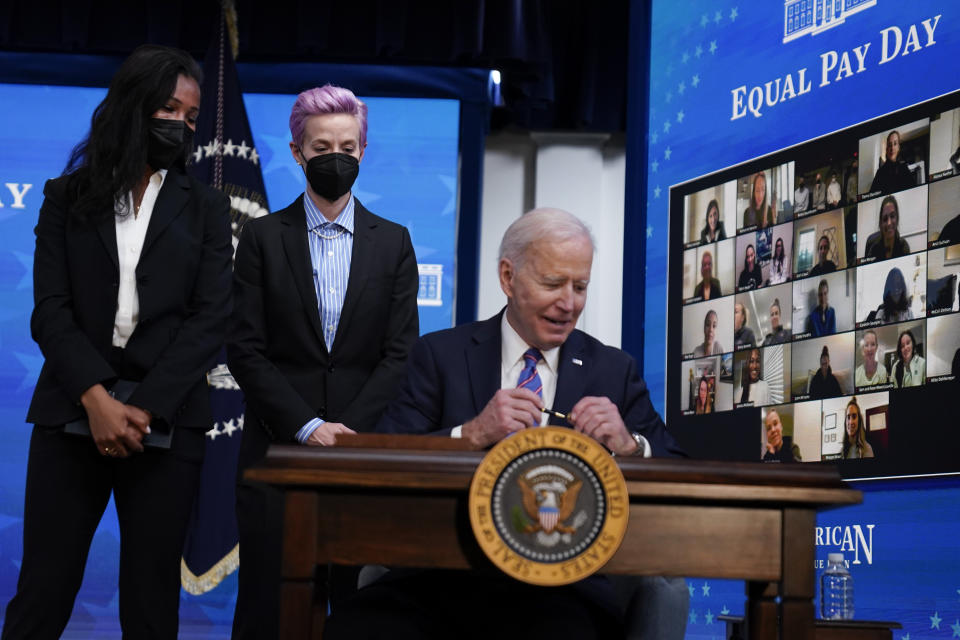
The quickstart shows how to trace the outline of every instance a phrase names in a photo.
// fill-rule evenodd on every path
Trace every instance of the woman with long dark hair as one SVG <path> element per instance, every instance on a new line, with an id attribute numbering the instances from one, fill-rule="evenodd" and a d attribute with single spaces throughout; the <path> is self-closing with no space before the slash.
<path id="1" fill-rule="evenodd" d="M 773 256 L 770 265 L 770 272 L 769 285 L 786 283 L 790 278 L 790 261 L 786 257 L 783 239 L 778 237 L 775 242 Z"/>
<path id="2" fill-rule="evenodd" d="M 698 414 L 712 413 L 714 410 L 713 396 L 709 387 L 709 382 L 706 377 L 700 377 L 698 384 L 698 390 L 695 402 L 695 413 Z"/>
<path id="3" fill-rule="evenodd" d="M 735 391 L 735 403 L 751 403 L 755 406 L 759 406 L 769 404 L 769 388 L 766 381 L 761 378 L 762 366 L 761 349 L 754 348 L 749 351 L 748 356 L 741 369 L 740 385 Z"/>
<path id="4" fill-rule="evenodd" d="M 764 228 L 774 223 L 776 216 L 775 208 L 768 204 L 766 175 L 762 171 L 757 173 L 752 177 L 749 207 L 744 211 L 743 228 L 753 227 Z"/>
<path id="5" fill-rule="evenodd" d="M 724 226 L 720 221 L 719 204 L 716 199 L 711 199 L 707 207 L 705 225 L 701 232 L 701 244 L 713 243 L 726 238 Z"/>
<path id="6" fill-rule="evenodd" d="M 845 412 L 845 428 L 842 455 L 844 459 L 874 458 L 874 453 L 872 447 L 866 439 L 863 415 L 854 395 L 848 403 Z"/>
<path id="7" fill-rule="evenodd" d="M 114 75 L 108 93 L 93 114 L 89 135 L 75 148 L 63 176 L 47 182 L 36 228 L 32 333 L 45 358 L 27 418 L 33 425 L 26 479 L 23 557 L 16 594 L 7 607 L 3 638 L 58 638 L 67 624 L 82 577 L 92 537 L 112 492 L 120 525 L 120 624 L 125 638 L 177 638 L 181 554 L 204 451 L 204 433 L 212 423 L 205 373 L 215 364 L 230 307 L 231 237 L 228 200 L 224 195 L 188 177 L 185 172 L 200 103 L 200 70 L 185 51 L 148 45 L 133 52 Z"/>
<path id="8" fill-rule="evenodd" d="M 903 256 L 910 254 L 910 247 L 906 240 L 899 235 L 899 222 L 900 214 L 897 199 L 892 195 L 887 195 L 881 202 L 878 225 L 879 229 L 869 237 L 865 245 L 865 256 L 879 260 Z"/>
<path id="9" fill-rule="evenodd" d="M 892 376 L 894 385 L 898 388 L 923 385 L 925 381 L 925 359 L 917 353 L 917 345 L 914 336 L 910 330 L 906 330 L 899 335 L 897 345 L 897 352 L 898 360 L 892 365 Z"/>

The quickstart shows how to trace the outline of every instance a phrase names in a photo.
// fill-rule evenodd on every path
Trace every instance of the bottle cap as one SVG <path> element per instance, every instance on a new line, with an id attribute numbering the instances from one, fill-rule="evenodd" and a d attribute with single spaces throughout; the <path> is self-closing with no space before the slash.
<path id="1" fill-rule="evenodd" d="M 828 553 L 828 562 L 833 563 L 844 563 L 844 557 L 843 553 Z"/>

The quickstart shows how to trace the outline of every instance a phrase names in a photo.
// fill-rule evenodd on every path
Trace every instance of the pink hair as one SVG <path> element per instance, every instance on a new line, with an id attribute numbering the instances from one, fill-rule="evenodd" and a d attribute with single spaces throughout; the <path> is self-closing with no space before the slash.
<path id="1" fill-rule="evenodd" d="M 322 87 L 310 89 L 299 94 L 293 106 L 289 121 L 289 126 L 293 141 L 299 146 L 302 142 L 306 120 L 310 117 L 316 115 L 344 113 L 355 116 L 359 126 L 359 143 L 361 148 L 365 147 L 367 131 L 367 105 L 359 99 L 348 89 L 327 84 Z"/>

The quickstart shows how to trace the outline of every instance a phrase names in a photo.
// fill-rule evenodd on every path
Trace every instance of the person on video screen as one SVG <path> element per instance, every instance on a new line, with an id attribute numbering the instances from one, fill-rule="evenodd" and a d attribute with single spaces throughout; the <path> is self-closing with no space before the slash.
<path id="1" fill-rule="evenodd" d="M 892 366 L 892 376 L 894 385 L 899 388 L 923 385 L 925 381 L 925 359 L 918 354 L 915 338 L 909 329 L 899 334 L 897 351 L 898 359 Z"/>
<path id="2" fill-rule="evenodd" d="M 842 391 L 839 382 L 832 372 L 828 346 L 824 345 L 821 352 L 820 359 L 820 367 L 817 372 L 810 381 L 809 391 L 811 399 L 822 399 L 841 395 Z"/>
<path id="3" fill-rule="evenodd" d="M 873 447 L 867 442 L 863 414 L 854 396 L 848 403 L 845 412 L 845 429 L 842 453 L 843 459 L 851 459 L 874 458 Z"/>
<path id="4" fill-rule="evenodd" d="M 712 199 L 708 204 L 706 214 L 706 219 L 704 227 L 701 232 L 700 238 L 701 244 L 713 243 L 726 238 L 725 230 L 723 225 L 720 220 L 719 205 L 717 199 Z"/>
<path id="5" fill-rule="evenodd" d="M 910 307 L 910 298 L 907 294 L 905 278 L 899 268 L 893 267 L 888 274 L 884 286 L 883 301 L 877 309 L 869 314 L 867 321 L 878 320 L 888 322 L 896 322 L 914 319 Z"/>
<path id="6" fill-rule="evenodd" d="M 704 342 L 696 346 L 694 353 L 694 357 L 701 357 L 709 355 L 717 355 L 723 353 L 723 347 L 715 340 L 717 330 L 718 318 L 717 313 L 712 309 L 707 312 L 704 322 Z"/>
<path id="7" fill-rule="evenodd" d="M 699 379 L 697 396 L 695 402 L 695 414 L 713 413 L 714 409 L 713 398 L 709 388 L 709 382 L 704 376 Z"/>
<path id="8" fill-rule="evenodd" d="M 899 235 L 899 205 L 894 195 L 888 195 L 883 199 L 880 207 L 879 230 L 870 235 L 866 242 L 865 251 L 865 257 L 870 257 L 878 260 L 903 256 L 910 253 L 909 244 Z"/>
<path id="9" fill-rule="evenodd" d="M 762 458 L 763 462 L 802 462 L 801 454 L 798 445 L 792 442 L 792 438 L 788 436 L 783 436 L 783 428 L 781 419 L 777 410 L 771 408 L 765 413 L 764 422 L 766 440 L 764 454 Z"/>
<path id="10" fill-rule="evenodd" d="M 810 206 L 810 189 L 806 186 L 804 176 L 800 176 L 794 194 L 794 206 L 796 214 L 806 211 Z"/>
<path id="11" fill-rule="evenodd" d="M 735 393 L 738 403 L 744 403 L 751 402 L 756 406 L 764 405 L 769 403 L 769 388 L 767 382 L 761 378 L 762 361 L 759 348 L 753 348 L 750 352 L 741 375 L 741 382 L 740 387 Z"/>
<path id="12" fill-rule="evenodd" d="M 836 271 L 837 267 L 835 263 L 828 258 L 830 251 L 830 241 L 827 235 L 822 235 L 818 242 L 818 262 L 810 271 L 808 275 L 813 276 L 822 275 Z"/>
<path id="13" fill-rule="evenodd" d="M 864 362 L 856 367 L 855 374 L 855 386 L 860 387 L 888 383 L 888 377 L 885 365 L 877 360 L 878 341 L 877 334 L 872 330 L 867 330 L 861 339 L 861 350 Z"/>
<path id="14" fill-rule="evenodd" d="M 766 335 L 763 344 L 764 346 L 788 342 L 791 338 L 791 334 L 790 330 L 784 328 L 781 322 L 781 308 L 779 299 L 776 297 L 770 307 L 770 314 L 771 332 Z"/>
<path id="15" fill-rule="evenodd" d="M 880 192 L 884 194 L 894 193 L 917 185 L 916 181 L 906 162 L 900 159 L 901 143 L 900 133 L 894 129 L 887 135 L 885 149 L 885 162 L 878 168 L 870 188 L 870 192 Z"/>
<path id="16" fill-rule="evenodd" d="M 754 175 L 752 180 L 750 204 L 744 212 L 743 223 L 743 227 L 753 227 L 764 228 L 772 224 L 776 218 L 775 203 L 768 205 L 767 198 L 766 178 L 763 172 L 759 172 Z"/>
<path id="17" fill-rule="evenodd" d="M 937 239 L 939 241 L 946 241 L 952 244 L 960 242 L 960 213 L 945 224 Z"/>
<path id="18" fill-rule="evenodd" d="M 855 157 L 852 163 L 846 180 L 845 195 L 845 204 L 852 204 L 857 202 L 858 186 L 858 162 Z"/>
<path id="19" fill-rule="evenodd" d="M 735 348 L 746 345 L 752 346 L 756 346 L 755 336 L 751 328 L 747 326 L 748 320 L 748 313 L 744 305 L 738 302 L 734 308 L 735 332 L 734 336 L 735 340 Z"/>
<path id="20" fill-rule="evenodd" d="M 756 252 L 753 245 L 751 244 L 747 246 L 745 253 L 744 267 L 738 279 L 738 290 L 744 290 L 756 288 L 762 285 L 763 281 L 761 269 L 756 259 Z"/>
<path id="21" fill-rule="evenodd" d="M 839 206 L 842 195 L 837 173 L 835 171 L 830 173 L 830 181 L 827 187 L 826 199 L 828 207 L 833 208 Z"/>
<path id="22" fill-rule="evenodd" d="M 813 207 L 819 211 L 824 211 L 826 208 L 826 186 L 823 182 L 819 172 L 816 176 L 815 184 L 813 194 Z"/>
<path id="23" fill-rule="evenodd" d="M 709 251 L 704 251 L 701 261 L 701 270 L 702 280 L 695 286 L 694 297 L 701 297 L 705 300 L 721 297 L 723 295 L 719 281 L 712 273 L 713 260 L 712 255 Z"/>
<path id="24" fill-rule="evenodd" d="M 818 306 L 808 315 L 806 326 L 806 331 L 810 332 L 815 337 L 830 335 L 836 333 L 836 318 L 834 308 L 829 305 L 829 283 L 825 280 L 820 280 L 818 287 Z"/>
<path id="25" fill-rule="evenodd" d="M 790 261 L 786 258 L 783 239 L 777 238 L 770 266 L 770 272 L 769 285 L 781 284 L 790 280 Z"/>

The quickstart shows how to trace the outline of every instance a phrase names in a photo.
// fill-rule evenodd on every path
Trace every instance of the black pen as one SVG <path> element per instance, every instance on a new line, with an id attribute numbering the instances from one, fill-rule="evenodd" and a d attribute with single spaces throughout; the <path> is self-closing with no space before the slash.
<path id="1" fill-rule="evenodd" d="M 566 419 L 566 414 L 565 414 L 545 407 L 541 409 L 542 412 L 553 416 L 562 419 Z"/>

